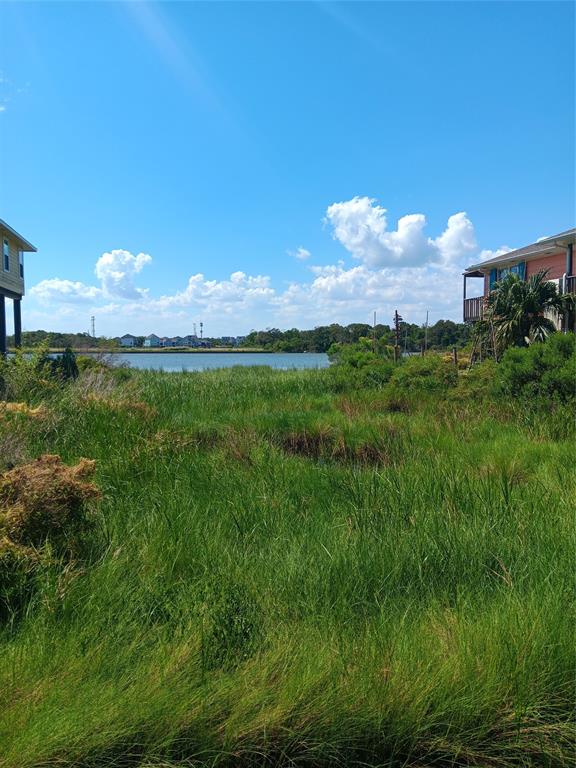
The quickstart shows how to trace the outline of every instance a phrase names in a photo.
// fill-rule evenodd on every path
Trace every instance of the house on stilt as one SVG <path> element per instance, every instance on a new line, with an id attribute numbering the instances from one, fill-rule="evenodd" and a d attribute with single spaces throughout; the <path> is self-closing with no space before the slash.
<path id="1" fill-rule="evenodd" d="M 16 347 L 20 347 L 22 339 L 21 308 L 21 301 L 24 294 L 24 252 L 37 252 L 35 247 L 5 222 L 0 218 L 0 237 L 2 244 L 2 263 L 0 267 L 0 355 L 6 356 L 7 350 L 6 315 L 5 303 L 7 297 L 13 301 L 14 324 L 14 342 Z"/>

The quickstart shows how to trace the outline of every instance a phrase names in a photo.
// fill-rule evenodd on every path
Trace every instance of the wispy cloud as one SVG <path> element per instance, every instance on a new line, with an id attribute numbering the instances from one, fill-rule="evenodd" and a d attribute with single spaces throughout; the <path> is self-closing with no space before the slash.
<path id="1" fill-rule="evenodd" d="M 286 253 L 292 257 L 302 261 L 310 259 L 312 255 L 310 251 L 300 245 L 295 251 L 290 250 Z"/>
<path id="2" fill-rule="evenodd" d="M 188 89 L 212 107 L 222 110 L 223 106 L 203 64 L 197 51 L 193 49 L 189 38 L 185 38 L 178 30 L 177 24 L 172 23 L 165 3 L 147 2 L 128 0 L 122 4 L 136 25 L 147 39 L 160 58 L 171 71 L 173 75 L 182 81 Z"/>
<path id="3" fill-rule="evenodd" d="M 18 99 L 21 95 L 26 93 L 29 89 L 30 83 L 23 85 L 16 84 L 2 71 L 0 71 L 0 113 L 7 112 L 10 104 Z"/>

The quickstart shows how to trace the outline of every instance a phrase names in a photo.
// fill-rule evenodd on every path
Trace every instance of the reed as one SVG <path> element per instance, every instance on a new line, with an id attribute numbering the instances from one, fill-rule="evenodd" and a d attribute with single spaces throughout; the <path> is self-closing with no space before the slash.
<path id="1" fill-rule="evenodd" d="M 58 454 L 71 465 L 83 457 L 96 460 L 96 483 L 102 493 L 92 560 L 81 567 L 47 570 L 24 614 L 5 626 L 0 637 L 0 767 L 95 768 L 213 766 L 568 766 L 574 757 L 573 702 L 573 503 L 576 493 L 573 465 L 573 428 L 562 408 L 531 416 L 519 404 L 471 395 L 468 389 L 417 394 L 349 388 L 333 371 L 275 372 L 255 367 L 189 374 L 135 373 L 124 383 L 87 374 L 44 401 L 49 419 L 17 422 L 27 455 Z M 2 422 L 0 430 L 8 434 L 15 422 Z"/>

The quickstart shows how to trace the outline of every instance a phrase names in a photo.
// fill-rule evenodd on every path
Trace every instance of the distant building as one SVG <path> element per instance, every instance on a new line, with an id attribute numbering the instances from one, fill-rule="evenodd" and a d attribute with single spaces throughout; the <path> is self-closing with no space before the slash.
<path id="1" fill-rule="evenodd" d="M 126 334 L 119 338 L 120 346 L 125 347 L 129 347 L 131 348 L 137 346 L 137 337 L 130 334 Z"/>
<path id="2" fill-rule="evenodd" d="M 160 337 L 154 334 L 150 334 L 145 338 L 144 343 L 144 347 L 151 348 L 159 347 L 161 342 Z"/>
<path id="3" fill-rule="evenodd" d="M 25 252 L 36 252 L 36 248 L 10 227 L 7 223 L 0 219 L 0 236 L 2 243 L 2 266 L 0 270 L 0 355 L 6 356 L 7 350 L 5 304 L 5 298 L 13 300 L 14 324 L 14 342 L 16 347 L 21 347 L 21 300 L 24 294 L 24 264 L 23 257 Z"/>
<path id="4" fill-rule="evenodd" d="M 164 337 L 160 337 L 153 333 L 144 338 L 143 346 L 147 348 L 168 348 L 172 347 L 179 348 L 184 348 L 188 347 L 195 348 L 208 348 L 212 345 L 205 340 L 200 340 L 196 335 L 192 334 L 184 336 Z M 127 334 L 118 340 L 122 347 L 135 346 L 137 345 L 136 337 Z M 224 337 L 229 345 L 234 346 L 237 341 L 236 337 Z M 130 343 L 131 338 L 134 342 Z M 245 337 L 239 337 L 241 340 Z"/>

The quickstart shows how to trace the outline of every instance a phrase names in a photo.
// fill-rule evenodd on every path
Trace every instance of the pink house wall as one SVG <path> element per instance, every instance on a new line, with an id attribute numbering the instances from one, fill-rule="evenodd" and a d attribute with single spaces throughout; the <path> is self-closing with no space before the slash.
<path id="1" fill-rule="evenodd" d="M 533 275 L 543 269 L 548 270 L 548 278 L 552 280 L 560 278 L 564 275 L 566 267 L 566 255 L 565 251 L 555 253 L 526 262 L 526 277 Z"/>
<path id="2" fill-rule="evenodd" d="M 558 252 L 542 256 L 536 259 L 530 260 L 526 262 L 526 278 L 531 276 L 544 269 L 548 270 L 548 278 L 551 280 L 560 278 L 564 275 L 566 267 L 566 252 L 563 250 Z M 488 296 L 490 289 L 490 274 L 489 272 L 484 275 L 484 296 Z"/>

